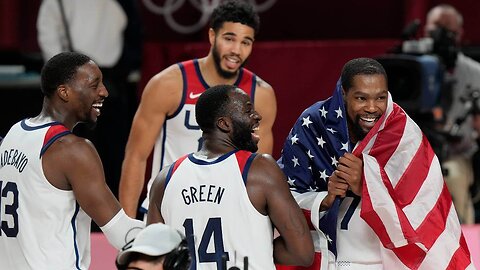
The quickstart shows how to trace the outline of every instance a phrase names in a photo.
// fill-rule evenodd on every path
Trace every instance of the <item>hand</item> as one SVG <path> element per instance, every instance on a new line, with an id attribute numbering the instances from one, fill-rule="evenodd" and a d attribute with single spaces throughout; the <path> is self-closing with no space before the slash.
<path id="1" fill-rule="evenodd" d="M 328 185 L 328 195 L 322 200 L 320 208 L 320 211 L 324 211 L 330 208 L 332 204 L 336 197 L 336 196 L 345 197 L 347 191 L 349 187 L 348 183 L 337 175 L 338 171 L 334 171 L 330 177 L 329 176 Z"/>
<path id="2" fill-rule="evenodd" d="M 350 187 L 353 193 L 358 196 L 362 196 L 362 180 L 363 164 L 363 160 L 350 153 L 346 153 L 341 157 L 339 159 L 339 164 L 336 170 L 338 177 L 346 181 Z"/>

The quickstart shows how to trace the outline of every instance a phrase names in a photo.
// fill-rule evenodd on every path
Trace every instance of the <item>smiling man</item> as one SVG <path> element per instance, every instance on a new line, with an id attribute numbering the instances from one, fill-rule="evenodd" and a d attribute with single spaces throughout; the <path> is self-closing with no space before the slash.
<path id="1" fill-rule="evenodd" d="M 120 202 L 129 216 L 136 217 L 138 202 L 143 189 L 148 157 L 154 148 L 151 175 L 147 190 L 160 170 L 171 163 L 184 154 L 199 150 L 202 144 L 201 131 L 195 119 L 195 105 L 200 95 L 209 87 L 222 84 L 234 85 L 245 91 L 251 98 L 263 119 L 259 127 L 255 132 L 261 139 L 258 152 L 271 154 L 273 146 L 272 128 L 276 115 L 276 101 L 274 92 L 271 86 L 253 73 L 243 67 L 252 52 L 255 36 L 259 29 L 259 18 L 250 5 L 244 1 L 225 1 L 213 11 L 208 32 L 208 36 L 211 47 L 209 54 L 205 57 L 174 64 L 153 77 L 146 86 L 133 122 L 126 149 L 122 170 L 119 192 Z M 141 212 L 147 212 L 148 198 L 142 203 Z"/>
<path id="2" fill-rule="evenodd" d="M 315 262 L 309 269 L 449 269 L 473 269 L 469 252 L 461 232 L 458 219 L 447 188 L 443 180 L 438 160 L 424 135 L 418 127 L 392 99 L 388 91 L 387 76 L 383 67 L 375 60 L 368 58 L 357 58 L 346 63 L 333 96 L 326 100 L 317 102 L 303 112 L 292 129 L 285 143 L 279 164 L 286 175 L 294 196 L 315 230 L 313 234 L 317 254 Z"/>
<path id="3" fill-rule="evenodd" d="M 231 85 L 219 85 L 206 90 L 199 99 L 196 105 L 196 119 L 202 130 L 203 146 L 199 151 L 182 157 L 161 172 L 152 185 L 147 224 L 161 222 L 185 232 L 186 237 L 193 260 L 193 269 L 204 270 L 214 270 L 231 269 L 235 265 L 241 269 L 262 270 L 275 270 L 274 262 L 309 266 L 313 258 L 313 243 L 305 218 L 289 191 L 285 177 L 271 155 L 252 153 L 257 150 L 258 136 L 255 132 L 262 118 L 254 108 L 250 98 L 244 91 Z M 273 226 L 280 232 L 279 238 L 273 239 Z"/>
<path id="4" fill-rule="evenodd" d="M 39 115 L 21 121 L 12 126 L 0 146 L 0 269 L 88 269 L 90 262 L 90 229 L 92 219 L 99 225 L 111 244 L 118 249 L 122 247 L 137 234 L 145 224 L 127 216 L 106 184 L 102 164 L 96 150 L 91 142 L 72 133 L 73 127 L 79 123 L 95 124 L 101 113 L 101 109 L 108 92 L 103 83 L 102 73 L 98 67 L 88 56 L 79 53 L 67 52 L 52 57 L 44 66 L 41 73 L 41 89 L 44 96 L 42 109 Z"/>

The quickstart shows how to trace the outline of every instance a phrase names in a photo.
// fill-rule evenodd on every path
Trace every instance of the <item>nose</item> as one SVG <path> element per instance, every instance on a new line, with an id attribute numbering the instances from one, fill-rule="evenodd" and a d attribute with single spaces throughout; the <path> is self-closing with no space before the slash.
<path id="1" fill-rule="evenodd" d="M 262 116 L 256 111 L 254 111 L 251 116 L 251 117 L 257 121 L 258 121 L 262 120 Z"/>
<path id="2" fill-rule="evenodd" d="M 238 55 L 240 54 L 241 43 L 239 42 L 233 42 L 232 46 L 231 47 L 231 53 Z"/>
<path id="3" fill-rule="evenodd" d="M 109 96 L 109 93 L 107 89 L 103 83 L 103 81 L 99 86 L 99 94 L 100 96 L 105 98 Z"/>
<path id="4" fill-rule="evenodd" d="M 374 113 L 376 112 L 378 107 L 376 101 L 374 100 L 370 100 L 368 101 L 367 102 L 367 103 L 365 107 L 365 111 L 369 113 Z"/>

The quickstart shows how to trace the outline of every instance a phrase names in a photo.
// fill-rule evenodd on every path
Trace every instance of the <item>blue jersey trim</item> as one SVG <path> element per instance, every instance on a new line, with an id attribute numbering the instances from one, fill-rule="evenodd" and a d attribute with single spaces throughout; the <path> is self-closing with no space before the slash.
<path id="1" fill-rule="evenodd" d="M 182 77 L 183 82 L 182 95 L 181 101 L 176 111 L 170 116 L 166 115 L 166 120 L 169 119 L 171 119 L 178 115 L 181 111 L 185 103 L 185 102 L 187 95 L 187 87 L 188 89 L 187 77 L 184 65 L 182 64 L 184 63 L 178 63 L 178 65 L 181 71 Z"/>
<path id="2" fill-rule="evenodd" d="M 213 164 L 218 163 L 224 160 L 233 154 L 237 152 L 238 152 L 238 150 L 234 150 L 225 154 L 214 160 L 209 162 L 210 161 L 201 160 L 194 157 L 192 153 L 188 155 L 188 159 L 192 162 L 198 165 L 209 165 Z"/>
<path id="3" fill-rule="evenodd" d="M 164 121 L 164 123 L 162 129 L 163 136 L 162 141 L 161 156 L 160 163 L 160 167 L 158 172 L 155 172 L 158 174 L 162 169 L 164 165 L 164 160 L 166 148 L 165 145 L 166 147 L 167 129 L 167 121 Z"/>
<path id="4" fill-rule="evenodd" d="M 73 233 L 73 239 L 75 254 L 76 260 L 75 258 L 76 269 L 78 270 L 82 269 L 80 267 L 80 259 L 77 242 L 77 234 L 76 221 L 79 211 L 80 208 L 78 202 L 76 202 L 75 211 L 73 216 L 71 220 L 71 222 Z"/>
<path id="5" fill-rule="evenodd" d="M 193 59 L 193 61 L 196 73 L 198 77 L 198 78 L 205 89 L 211 88 L 210 87 L 204 79 L 201 73 L 198 61 L 198 59 Z"/>
<path id="6" fill-rule="evenodd" d="M 254 159 L 257 155 L 256 153 L 252 153 L 248 159 L 247 160 L 245 165 L 243 169 L 242 176 L 245 186 L 247 183 L 247 178 L 249 170 Z"/>
<path id="7" fill-rule="evenodd" d="M 253 74 L 252 79 L 252 83 L 250 93 L 251 100 L 254 105 L 255 102 L 255 94 L 257 79 L 256 75 Z"/>
<path id="8" fill-rule="evenodd" d="M 25 130 L 30 131 L 40 129 L 51 126 L 59 124 L 62 124 L 56 121 L 51 122 L 37 126 L 28 126 L 26 122 L 27 119 L 25 119 L 21 121 L 21 127 Z"/>
<path id="9" fill-rule="evenodd" d="M 239 71 L 237 79 L 233 85 L 238 86 L 239 86 L 240 83 L 243 77 L 244 71 L 243 73 L 243 68 L 240 68 Z"/>

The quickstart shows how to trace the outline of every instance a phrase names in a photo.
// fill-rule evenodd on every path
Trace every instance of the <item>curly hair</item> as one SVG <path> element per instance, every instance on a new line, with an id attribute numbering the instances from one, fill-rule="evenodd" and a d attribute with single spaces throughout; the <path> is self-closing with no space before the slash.
<path id="1" fill-rule="evenodd" d="M 210 27 L 217 33 L 218 29 L 222 27 L 224 22 L 229 22 L 240 23 L 248 26 L 254 29 L 255 34 L 257 34 L 259 30 L 260 24 L 260 20 L 258 14 L 254 11 L 252 6 L 244 1 L 234 0 L 230 0 L 225 2 L 224 2 L 215 8 L 211 16 Z"/>

